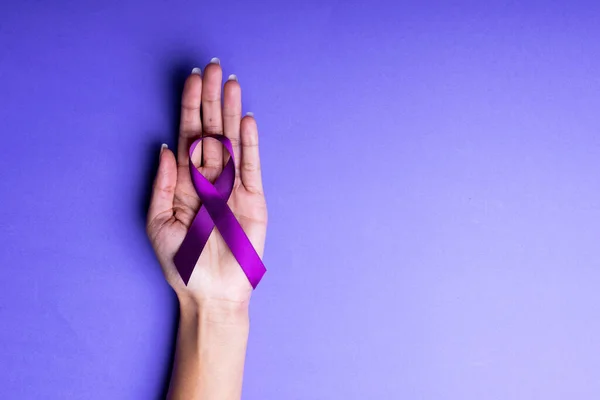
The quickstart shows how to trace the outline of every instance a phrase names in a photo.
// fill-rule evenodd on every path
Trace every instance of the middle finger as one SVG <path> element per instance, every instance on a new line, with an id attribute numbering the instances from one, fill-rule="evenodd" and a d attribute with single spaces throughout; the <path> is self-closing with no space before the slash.
<path id="1" fill-rule="evenodd" d="M 202 125 L 204 134 L 223 134 L 223 129 L 221 106 L 221 96 L 222 70 L 218 59 L 213 58 L 206 68 L 203 76 L 202 103 Z M 203 140 L 203 167 L 220 171 L 223 161 L 223 153 L 221 143 L 215 140 Z"/>

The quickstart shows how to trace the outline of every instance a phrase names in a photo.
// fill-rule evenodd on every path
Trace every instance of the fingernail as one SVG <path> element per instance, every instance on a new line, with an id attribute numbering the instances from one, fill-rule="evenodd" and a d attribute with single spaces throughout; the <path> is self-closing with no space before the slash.
<path id="1" fill-rule="evenodd" d="M 201 68 L 197 67 L 196 67 L 192 69 L 191 74 L 194 74 L 201 75 Z"/>
<path id="2" fill-rule="evenodd" d="M 159 158 L 160 160 L 160 155 L 161 157 L 163 150 L 164 152 L 164 149 L 168 148 L 168 145 L 164 143 L 161 145 L 161 149 L 159 154 Z"/>
<path id="3" fill-rule="evenodd" d="M 229 74 L 228 80 L 233 81 L 238 81 L 238 79 L 236 75 L 235 74 L 231 74 L 230 76 Z"/>
<path id="4" fill-rule="evenodd" d="M 246 112 L 246 114 L 244 115 L 252 117 L 254 116 L 254 113 L 252 112 Z"/>
<path id="5" fill-rule="evenodd" d="M 211 59 L 210 62 L 210 63 L 220 65 L 220 59 L 216 57 L 215 57 Z"/>

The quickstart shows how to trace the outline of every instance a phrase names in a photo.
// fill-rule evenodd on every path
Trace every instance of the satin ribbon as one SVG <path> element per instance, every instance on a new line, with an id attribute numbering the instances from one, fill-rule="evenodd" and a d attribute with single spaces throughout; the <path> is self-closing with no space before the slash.
<path id="1" fill-rule="evenodd" d="M 232 145 L 228 138 L 222 135 L 207 135 L 193 142 L 189 150 L 189 166 L 192 183 L 202 203 L 201 207 L 193 221 L 174 259 L 175 264 L 183 280 L 186 285 L 214 227 L 216 227 L 238 262 L 253 288 L 257 286 L 266 271 L 265 267 L 256 251 L 229 207 L 227 202 L 232 192 L 235 179 L 235 163 Z M 198 144 L 205 138 L 212 138 L 221 142 L 229 153 L 230 157 L 222 172 L 213 185 L 200 173 L 191 161 L 193 152 Z"/>

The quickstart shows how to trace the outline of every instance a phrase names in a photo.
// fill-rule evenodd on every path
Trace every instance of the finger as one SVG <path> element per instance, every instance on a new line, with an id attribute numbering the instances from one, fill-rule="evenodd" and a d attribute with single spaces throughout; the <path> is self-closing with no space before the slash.
<path id="1" fill-rule="evenodd" d="M 200 115 L 200 111 L 202 87 L 202 81 L 199 68 L 194 68 L 185 83 L 182 95 L 182 100 L 179 137 L 178 144 L 177 158 L 179 165 L 187 165 L 189 160 L 189 148 L 192 142 L 201 136 L 202 128 L 202 123 Z M 201 152 L 197 151 L 198 155 L 194 154 L 194 163 L 199 166 L 201 158 Z"/>
<path id="2" fill-rule="evenodd" d="M 156 177 L 154 182 L 148 214 L 147 223 L 148 233 L 151 234 L 153 230 L 160 226 L 166 221 L 173 216 L 173 205 L 175 189 L 177 181 L 177 167 L 175 157 L 172 151 L 163 143 L 159 158 L 159 165 Z"/>
<path id="3" fill-rule="evenodd" d="M 262 183 L 260 161 L 258 143 L 258 132 L 256 122 L 252 114 L 248 112 L 241 122 L 241 144 L 242 148 L 241 155 L 241 177 L 243 185 L 249 192 L 256 193 L 262 193 L 263 189 Z"/>
<path id="4" fill-rule="evenodd" d="M 206 67 L 203 78 L 202 103 L 202 112 L 203 132 L 211 134 L 223 134 L 223 129 L 221 110 L 221 98 L 222 70 L 219 64 L 219 59 L 213 58 L 210 64 Z M 220 142 L 211 139 L 203 141 L 203 166 L 212 169 L 219 170 L 222 168 L 223 158 L 222 146 Z"/>
<path id="5" fill-rule="evenodd" d="M 241 110 L 242 109 L 241 100 L 241 88 L 235 75 L 230 75 L 224 86 L 223 95 L 224 99 L 223 104 L 223 122 L 224 134 L 231 142 L 234 152 L 234 158 L 236 165 L 236 179 L 239 175 L 240 149 L 241 151 L 240 138 Z M 229 160 L 225 153 L 224 162 L 225 163 Z"/>

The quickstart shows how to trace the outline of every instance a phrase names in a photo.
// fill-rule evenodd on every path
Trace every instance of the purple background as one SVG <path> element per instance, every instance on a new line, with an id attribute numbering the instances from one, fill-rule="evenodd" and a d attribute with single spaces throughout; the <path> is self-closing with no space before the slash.
<path id="1" fill-rule="evenodd" d="M 143 223 L 148 191 L 162 141 L 174 147 L 179 93 L 185 74 L 218 55 L 227 74 L 236 72 L 244 90 L 244 110 L 254 112 L 259 124 L 270 221 L 265 261 L 269 271 L 253 298 L 251 334 L 244 387 L 244 399 L 594 399 L 600 397 L 600 10 L 596 2 L 472 2 L 468 3 L 367 1 L 153 2 L 4 1 L 0 8 L 0 171 L 0 275 L 0 399 L 148 399 L 160 397 L 167 382 L 175 332 L 176 302 L 160 271 L 144 233 Z"/>

